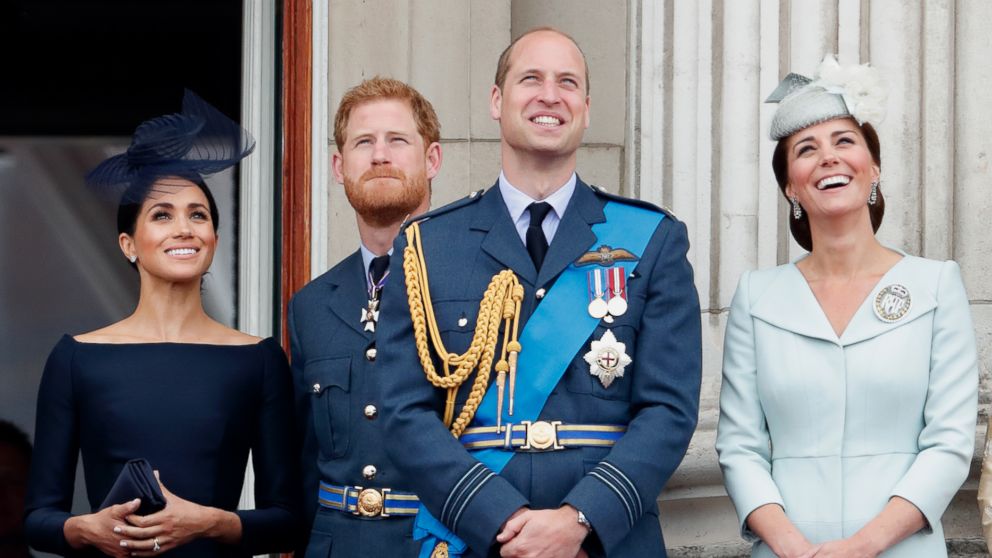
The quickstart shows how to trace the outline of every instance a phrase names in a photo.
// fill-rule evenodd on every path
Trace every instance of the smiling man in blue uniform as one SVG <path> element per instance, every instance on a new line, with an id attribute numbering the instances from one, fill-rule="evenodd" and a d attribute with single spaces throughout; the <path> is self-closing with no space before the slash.
<path id="1" fill-rule="evenodd" d="M 343 95 L 335 120 L 336 149 L 332 162 L 334 174 L 356 212 L 361 245 L 358 250 L 298 292 L 290 302 L 289 312 L 292 364 L 300 427 L 304 434 L 302 466 L 307 517 L 313 519 L 306 556 L 356 556 L 416 556 L 419 546 L 410 539 L 411 522 L 419 503 L 385 453 L 380 416 L 381 405 L 374 391 L 380 297 L 390 280 L 388 266 L 392 244 L 405 217 L 425 212 L 430 202 L 430 180 L 437 175 L 441 162 L 439 121 L 430 103 L 412 87 L 396 80 L 376 77 L 363 82 Z"/>
<path id="2" fill-rule="evenodd" d="M 701 370 L 700 311 L 688 260 L 686 228 L 677 219 L 653 205 L 616 196 L 584 183 L 575 173 L 577 152 L 590 117 L 588 71 L 583 54 L 570 36 L 544 27 L 523 34 L 501 55 L 491 96 L 491 115 L 500 124 L 502 171 L 494 187 L 414 220 L 398 238 L 392 264 L 393 283 L 385 294 L 379 343 L 381 399 L 389 454 L 422 500 L 413 535 L 423 545 L 421 556 L 666 556 L 655 501 L 684 455 L 696 423 Z"/>

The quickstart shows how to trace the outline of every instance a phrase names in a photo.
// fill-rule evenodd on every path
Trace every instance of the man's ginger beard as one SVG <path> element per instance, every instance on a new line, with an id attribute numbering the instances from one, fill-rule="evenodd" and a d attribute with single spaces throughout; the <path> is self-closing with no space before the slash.
<path id="1" fill-rule="evenodd" d="M 400 223 L 422 204 L 428 193 L 428 183 L 426 175 L 422 173 L 414 177 L 409 177 L 401 170 L 390 165 L 375 165 L 359 177 L 357 181 L 346 175 L 344 181 L 345 192 L 350 204 L 366 223 L 375 227 L 385 227 Z M 383 184 L 368 184 L 378 179 L 382 179 Z"/>

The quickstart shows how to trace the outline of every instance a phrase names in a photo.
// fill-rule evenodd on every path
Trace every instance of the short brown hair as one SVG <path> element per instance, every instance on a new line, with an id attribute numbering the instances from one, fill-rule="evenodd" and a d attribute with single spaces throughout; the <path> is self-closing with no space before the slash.
<path id="1" fill-rule="evenodd" d="M 345 133 L 351 113 L 358 106 L 367 102 L 390 99 L 409 102 L 418 131 L 424 141 L 425 147 L 440 141 L 440 124 L 436 113 L 430 102 L 414 88 L 399 80 L 379 76 L 375 76 L 348 90 L 342 98 L 335 116 L 334 131 L 334 140 L 340 150 L 345 141 Z"/>
<path id="2" fill-rule="evenodd" d="M 547 31 L 555 33 L 564 37 L 571 41 L 580 53 L 583 60 L 585 75 L 585 86 L 587 96 L 590 90 L 589 69 L 585 54 L 574 38 L 568 34 L 550 26 L 543 26 L 533 28 L 527 31 L 513 40 L 501 54 L 499 58 L 494 81 L 495 85 L 502 91 L 511 62 L 510 58 L 513 48 L 520 40 L 529 35 L 538 32 Z"/>
<path id="3" fill-rule="evenodd" d="M 780 189 L 786 200 L 790 201 L 786 192 L 786 188 L 788 184 L 788 151 L 787 146 L 790 135 L 778 141 L 773 154 L 772 163 L 774 173 Z M 813 246 L 808 217 L 805 211 L 800 218 L 796 219 L 792 211 L 789 211 L 789 223 L 792 236 L 801 247 L 808 251 L 812 251 Z M 876 166 L 881 167 L 880 143 L 876 130 L 868 123 L 859 125 L 855 122 L 865 140 L 868 149 Z M 875 203 L 868 206 L 873 231 L 877 232 L 883 220 L 885 208 L 885 201 L 880 187 L 877 192 L 877 199 Z"/>

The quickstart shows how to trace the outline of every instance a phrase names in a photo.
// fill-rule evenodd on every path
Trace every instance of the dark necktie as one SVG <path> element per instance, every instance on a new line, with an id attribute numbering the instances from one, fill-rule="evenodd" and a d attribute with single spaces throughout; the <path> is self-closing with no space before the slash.
<path id="1" fill-rule="evenodd" d="M 390 256 L 387 253 L 386 255 L 378 256 L 372 259 L 369 265 L 369 274 L 373 290 L 381 288 L 381 283 L 387 273 L 389 265 L 389 260 Z"/>
<path id="2" fill-rule="evenodd" d="M 529 254 L 537 270 L 540 270 L 542 264 L 548 249 L 548 242 L 543 232 L 542 223 L 552 208 L 547 202 L 536 202 L 527 207 L 530 214 L 530 223 L 526 232 L 526 246 Z"/>

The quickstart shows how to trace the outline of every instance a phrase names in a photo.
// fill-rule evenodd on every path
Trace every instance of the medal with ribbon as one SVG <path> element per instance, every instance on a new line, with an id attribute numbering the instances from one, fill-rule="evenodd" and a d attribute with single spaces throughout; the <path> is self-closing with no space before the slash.
<path id="1" fill-rule="evenodd" d="M 590 300 L 587 309 L 590 316 L 596 319 L 604 319 L 609 315 L 608 304 L 605 298 L 604 283 L 602 274 L 602 270 L 597 268 L 587 272 L 587 281 Z"/>
<path id="2" fill-rule="evenodd" d="M 626 275 L 623 267 L 617 266 L 608 270 L 608 282 L 609 290 L 608 311 L 614 317 L 618 317 L 624 314 L 627 310 Z"/>
<path id="3" fill-rule="evenodd" d="M 369 284 L 367 306 L 362 309 L 361 323 L 364 324 L 364 330 L 375 333 L 377 321 L 379 316 L 379 306 L 382 289 L 389 275 L 388 268 L 382 277 L 376 282 L 370 269 L 368 274 Z"/>
<path id="4" fill-rule="evenodd" d="M 628 308 L 626 286 L 626 272 L 624 266 L 618 265 L 605 269 L 596 268 L 587 272 L 587 287 L 590 301 L 587 308 L 588 314 L 597 320 L 602 319 L 608 324 L 613 323 L 614 319 L 626 313 Z"/>

